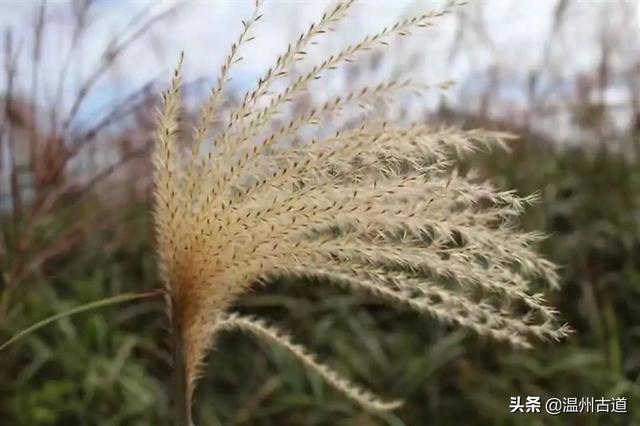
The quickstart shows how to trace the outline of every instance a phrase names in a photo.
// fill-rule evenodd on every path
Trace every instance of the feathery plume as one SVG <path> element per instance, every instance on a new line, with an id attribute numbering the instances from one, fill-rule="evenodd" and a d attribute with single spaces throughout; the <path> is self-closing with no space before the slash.
<path id="1" fill-rule="evenodd" d="M 281 91 L 272 95 L 273 83 L 287 74 L 292 63 L 305 59 L 305 47 L 344 18 L 353 1 L 339 3 L 293 42 L 259 81 L 257 87 L 245 95 L 239 107 L 224 117 L 219 108 L 224 84 L 244 42 L 251 41 L 250 28 L 260 17 L 258 4 L 223 64 L 218 83 L 203 109 L 199 126 L 194 129 L 190 149 L 177 143 L 180 108 L 180 66 L 175 73 L 159 113 L 155 156 L 155 220 L 161 269 L 167 288 L 167 298 L 172 325 L 176 379 L 178 424 L 190 426 L 192 393 L 215 334 L 221 330 L 240 329 L 281 345 L 335 387 L 368 410 L 388 410 L 399 406 L 395 401 L 385 402 L 342 378 L 280 332 L 256 319 L 240 317 L 228 311 L 233 301 L 255 284 L 283 275 L 318 279 L 369 293 L 396 304 L 472 330 L 481 335 L 519 347 L 529 348 L 533 339 L 560 339 L 568 334 L 569 327 L 558 324 L 557 312 L 546 304 L 543 294 L 533 291 L 535 281 L 544 280 L 553 288 L 559 284 L 555 265 L 537 255 L 533 245 L 542 237 L 517 230 L 516 219 L 535 198 L 499 190 L 472 173 L 459 177 L 455 172 L 456 157 L 481 149 L 505 145 L 511 135 L 500 132 L 435 128 L 422 124 L 400 127 L 376 117 L 365 118 L 356 126 L 343 127 L 334 118 L 338 111 L 390 98 L 415 87 L 409 82 L 390 82 L 344 95 L 292 118 L 289 123 L 273 129 L 273 123 L 287 105 L 326 73 L 370 49 L 388 44 L 393 36 L 403 36 L 449 13 L 455 2 L 440 10 L 404 20 L 320 62 Z M 309 126 L 333 131 L 294 147 L 288 142 Z M 217 129 L 210 129 L 217 117 L 225 123 Z M 206 155 L 199 147 L 209 142 Z"/>

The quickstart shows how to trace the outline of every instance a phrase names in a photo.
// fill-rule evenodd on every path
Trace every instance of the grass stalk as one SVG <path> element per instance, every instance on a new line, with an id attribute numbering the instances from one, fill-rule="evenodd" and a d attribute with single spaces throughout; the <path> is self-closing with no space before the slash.
<path id="1" fill-rule="evenodd" d="M 190 395 L 188 382 L 184 340 L 178 314 L 176 304 L 172 302 L 172 318 L 171 335 L 173 364 L 174 410 L 175 426 L 192 426 Z"/>

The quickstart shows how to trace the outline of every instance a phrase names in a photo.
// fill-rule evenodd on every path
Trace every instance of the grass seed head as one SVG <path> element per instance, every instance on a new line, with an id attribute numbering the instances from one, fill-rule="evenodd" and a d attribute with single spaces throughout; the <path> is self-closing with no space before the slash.
<path id="1" fill-rule="evenodd" d="M 387 44 L 395 35 L 406 35 L 447 14 L 453 3 L 441 11 L 408 18 L 325 59 L 297 78 L 263 105 L 275 81 L 289 74 L 293 63 L 306 59 L 305 48 L 343 19 L 353 1 L 339 3 L 289 45 L 236 109 L 225 115 L 220 109 L 223 87 L 244 43 L 252 39 L 251 28 L 260 18 L 259 3 L 223 63 L 218 84 L 202 109 L 202 117 L 193 132 L 190 150 L 179 145 L 180 67 L 176 72 L 159 113 L 155 156 L 155 221 L 161 269 L 167 286 L 171 318 L 181 346 L 189 401 L 214 334 L 224 329 L 240 329 L 280 344 L 352 399 L 369 409 L 384 410 L 396 407 L 353 385 L 317 361 L 287 337 L 256 319 L 238 317 L 228 311 L 233 301 L 255 284 L 280 275 L 318 279 L 372 294 L 401 307 L 420 311 L 438 320 L 471 329 L 481 335 L 527 349 L 535 339 L 561 339 L 569 332 L 532 284 L 543 280 L 556 288 L 558 281 L 556 267 L 537 253 L 533 247 L 541 236 L 520 231 L 513 223 L 532 199 L 499 189 L 471 174 L 457 175 L 454 168 L 457 156 L 495 146 L 504 146 L 511 135 L 491 131 L 436 128 L 421 123 L 399 127 L 375 114 L 365 114 L 356 125 L 341 126 L 333 112 L 387 100 L 401 92 L 417 90 L 410 82 L 389 82 L 347 94 L 301 113 L 283 126 L 274 125 L 276 118 L 319 77 L 368 50 Z M 329 135 L 293 146 L 287 142 L 310 126 L 334 128 Z M 199 145 L 212 138 L 212 152 L 202 156 Z M 215 130 L 210 127 L 217 119 L 228 121 Z M 434 87 L 448 88 L 449 81 Z"/>

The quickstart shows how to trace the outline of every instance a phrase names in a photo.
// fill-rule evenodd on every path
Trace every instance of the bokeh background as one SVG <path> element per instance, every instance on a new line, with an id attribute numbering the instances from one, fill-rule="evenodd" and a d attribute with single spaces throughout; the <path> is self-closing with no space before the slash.
<path id="1" fill-rule="evenodd" d="M 372 298 L 306 282 L 275 282 L 237 302 L 239 311 L 262 314 L 283 326 L 338 370 L 382 394 L 405 398 L 405 406 L 393 414 L 364 414 L 278 348 L 235 334 L 223 335 L 198 388 L 196 410 L 200 425 L 640 425 L 640 10 L 636 1 L 545 0 L 533 2 L 471 1 L 427 30 L 394 41 L 392 49 L 374 51 L 326 76 L 323 88 L 302 101 L 311 104 L 359 85 L 408 76 L 422 83 L 456 82 L 446 94 L 428 92 L 422 100 L 407 100 L 398 119 L 507 130 L 521 135 L 508 152 L 482 153 L 465 161 L 502 186 L 526 194 L 540 189 L 543 201 L 526 212 L 523 227 L 550 235 L 541 249 L 562 268 L 563 288 L 548 297 L 577 332 L 562 343 L 542 343 L 529 352 L 514 351 L 428 319 L 384 305 Z M 0 15 L 0 341 L 40 319 L 90 301 L 120 293 L 150 290 L 159 286 L 155 265 L 150 207 L 150 161 L 154 109 L 182 50 L 185 54 L 187 115 L 206 95 L 229 46 L 252 11 L 252 1 L 167 1 L 87 0 L 69 1 L 1 0 Z M 61 320 L 0 353 L 0 425 L 170 425 L 166 385 L 170 373 L 166 317 L 161 302 L 149 301 L 113 307 Z M 255 40 L 245 48 L 225 93 L 228 106 L 239 100 L 293 38 L 321 15 L 329 1 L 271 1 L 263 5 L 264 20 L 254 29 Z M 440 1 L 358 1 L 349 17 L 308 53 L 312 62 L 404 17 L 443 6 Z M 626 397 L 629 414 L 510 414 L 509 397 L 529 395 L 543 397 Z"/>

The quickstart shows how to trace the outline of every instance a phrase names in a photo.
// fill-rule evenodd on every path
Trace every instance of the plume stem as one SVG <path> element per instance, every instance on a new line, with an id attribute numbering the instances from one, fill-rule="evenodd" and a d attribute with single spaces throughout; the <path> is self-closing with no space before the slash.
<path id="1" fill-rule="evenodd" d="M 187 374 L 185 350 L 183 335 L 178 313 L 178 309 L 174 301 L 172 304 L 172 320 L 171 333 L 173 364 L 174 410 L 175 426 L 193 426 L 191 412 L 190 393 Z"/>

